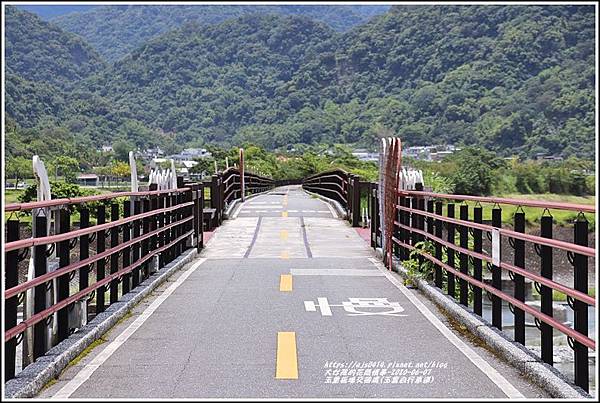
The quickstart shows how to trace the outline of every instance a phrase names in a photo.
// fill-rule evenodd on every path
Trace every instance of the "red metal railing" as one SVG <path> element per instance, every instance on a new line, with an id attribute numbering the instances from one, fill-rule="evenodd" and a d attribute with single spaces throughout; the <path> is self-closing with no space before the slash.
<path id="1" fill-rule="evenodd" d="M 8 217 L 5 248 L 5 291 L 4 295 L 6 320 L 5 341 L 5 360 L 6 380 L 15 376 L 16 347 L 22 339 L 19 335 L 33 327 L 33 359 L 37 359 L 53 346 L 48 343 L 48 328 L 50 321 L 56 320 L 58 331 L 53 344 L 63 341 L 78 324 L 70 323 L 68 312 L 77 301 L 85 301 L 86 315 L 97 314 L 142 282 L 154 270 L 159 270 L 178 256 L 187 248 L 193 246 L 201 249 L 202 229 L 201 222 L 203 199 L 203 184 L 191 184 L 174 190 L 114 193 L 105 195 L 7 205 L 5 211 L 13 213 L 31 211 L 34 231 L 31 237 L 22 240 L 18 214 Z M 25 262 L 29 249 L 33 258 L 34 277 L 24 281 L 23 277 L 28 268 Z M 18 322 L 17 315 L 18 305 L 34 304 L 28 308 L 33 314 Z M 73 206 L 78 206 L 80 217 L 79 229 L 72 228 L 70 220 Z M 90 227 L 89 218 L 91 211 L 88 202 L 104 202 L 94 208 L 98 224 Z M 71 291 L 70 281 L 79 273 L 79 286 L 77 291 Z M 47 224 L 51 217 L 54 213 L 54 234 L 47 233 Z M 53 283 L 57 284 L 52 302 L 48 302 L 47 295 Z M 110 205 L 111 222 L 106 222 L 106 202 Z M 28 301 L 25 294 L 34 290 L 33 301 Z M 90 276 L 95 266 L 95 282 L 89 284 Z M 56 251 L 56 259 L 47 260 L 52 251 Z M 78 242 L 80 246 L 79 255 L 73 250 Z M 96 241 L 95 252 L 89 247 Z M 92 311 L 90 300 L 96 300 Z M 108 238 L 111 243 L 107 250 Z M 110 294 L 107 302 L 105 294 Z M 57 266 L 55 270 L 48 269 Z"/>
<path id="2" fill-rule="evenodd" d="M 425 263 L 430 261 L 432 280 L 436 286 L 465 306 L 472 306 L 474 313 L 482 316 L 482 291 L 486 292 L 491 301 L 492 326 L 503 329 L 502 304 L 507 304 L 514 316 L 514 339 L 525 346 L 525 313 L 531 315 L 541 332 L 541 359 L 553 366 L 553 329 L 563 333 L 574 351 L 575 383 L 587 391 L 589 387 L 588 349 L 595 350 L 597 344 L 588 334 L 588 307 L 596 307 L 596 299 L 589 295 L 588 282 L 589 258 L 596 258 L 595 248 L 588 246 L 588 221 L 583 213 L 595 213 L 595 206 L 541 201 L 445 194 L 414 190 L 398 190 L 393 234 L 391 238 L 393 255 L 401 262 L 417 258 L 421 267 L 430 267 Z M 573 211 L 579 213 L 572 224 L 572 241 L 553 239 L 553 220 L 549 210 Z M 553 280 L 553 256 L 556 252 L 566 254 L 573 270 L 573 286 Z M 573 328 L 553 317 L 553 290 L 566 295 L 568 305 L 574 312 Z M 525 232 L 525 212 L 518 207 L 537 207 L 541 212 L 540 236 Z M 525 281 L 530 280 L 540 294 L 541 310 L 525 302 Z M 518 206 L 513 217 L 513 229 L 502 228 L 502 205 Z M 501 245 L 508 240 L 511 262 L 501 253 L 495 256 L 492 232 L 499 234 L 498 251 L 502 251 Z M 525 254 L 527 245 L 538 255 L 539 267 L 528 266 Z M 483 207 L 481 203 L 493 204 L 491 225 L 483 223 Z M 513 284 L 512 295 L 502 289 L 502 271 L 507 272 Z M 491 283 L 483 279 L 484 263 L 491 273 Z M 455 200 L 460 201 L 460 217 L 455 217 Z M 488 245 L 484 248 L 484 234 L 488 235 Z M 468 206 L 465 201 L 476 202 L 475 206 Z M 445 206 L 447 215 L 442 214 Z"/>

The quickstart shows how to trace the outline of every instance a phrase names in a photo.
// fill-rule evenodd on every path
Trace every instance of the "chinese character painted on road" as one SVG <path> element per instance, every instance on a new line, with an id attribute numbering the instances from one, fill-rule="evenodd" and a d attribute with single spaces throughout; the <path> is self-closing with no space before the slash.
<path id="1" fill-rule="evenodd" d="M 375 315 L 390 316 L 408 316 L 404 314 L 399 314 L 405 310 L 398 302 L 391 302 L 386 298 L 349 298 L 349 301 L 345 301 L 340 304 L 330 304 L 327 298 L 321 297 L 317 299 L 317 305 L 312 301 L 304 301 L 306 311 L 311 312 L 316 312 L 318 307 L 322 316 L 332 316 L 331 307 L 343 307 L 346 312 L 348 312 L 348 316 L 371 316 Z"/>

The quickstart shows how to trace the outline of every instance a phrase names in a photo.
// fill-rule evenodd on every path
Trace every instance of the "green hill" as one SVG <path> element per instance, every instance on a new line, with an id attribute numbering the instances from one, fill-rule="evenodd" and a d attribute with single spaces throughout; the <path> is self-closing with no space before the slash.
<path id="1" fill-rule="evenodd" d="M 86 12 L 72 13 L 51 20 L 65 30 L 82 36 L 108 60 L 118 60 L 149 40 L 190 22 L 217 24 L 229 19 L 257 13 L 262 14 L 292 15 L 305 16 L 324 22 L 336 30 L 343 31 L 365 22 L 372 16 L 386 12 L 390 6 L 350 6 L 268 5 L 231 5 L 217 6 L 195 5 L 168 5 L 156 6 L 128 5 L 118 6 L 112 5 L 92 9 Z"/>
<path id="2" fill-rule="evenodd" d="M 53 24 L 45 21 L 31 13 L 19 10 L 12 6 L 6 6 L 5 44 L 6 52 L 5 57 L 6 73 L 17 75 L 28 81 L 44 82 L 63 87 L 67 86 L 104 68 L 105 64 L 98 54 L 83 40 L 78 36 L 64 31 Z"/>
<path id="3" fill-rule="evenodd" d="M 217 143 L 228 146 L 250 141 L 270 149 L 300 143 L 353 143 L 367 146 L 376 144 L 378 136 L 388 133 L 399 134 L 408 145 L 449 143 L 482 146 L 502 156 L 542 153 L 594 157 L 594 48 L 594 7 L 581 6 L 394 6 L 390 11 L 346 32 L 339 32 L 325 24 L 306 17 L 253 14 L 215 24 L 185 23 L 182 27 L 151 40 L 112 65 L 80 81 L 60 99 L 49 87 L 36 88 L 25 82 L 16 81 L 14 87 L 31 96 L 27 103 L 7 97 L 7 109 L 20 126 L 28 126 L 27 112 L 47 127 L 56 121 L 61 127 L 98 145 L 125 138 L 140 146 L 159 144 L 172 148 L 195 144 Z"/>

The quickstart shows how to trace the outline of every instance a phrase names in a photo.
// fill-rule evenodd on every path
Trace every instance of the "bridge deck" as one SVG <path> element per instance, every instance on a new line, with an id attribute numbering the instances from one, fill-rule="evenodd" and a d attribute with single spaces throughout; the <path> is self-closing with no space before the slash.
<path id="1" fill-rule="evenodd" d="M 362 239 L 324 203 L 291 186 L 249 199 L 214 235 L 199 258 L 182 270 L 137 307 L 131 315 L 105 336 L 106 341 L 63 372 L 58 381 L 44 390 L 39 397 L 109 398 L 126 397 L 150 398 L 253 397 L 370 397 L 377 398 L 474 397 L 547 397 L 542 391 L 531 385 L 513 368 L 451 329 L 443 315 L 426 299 L 401 284 L 396 275 L 385 271 Z"/>

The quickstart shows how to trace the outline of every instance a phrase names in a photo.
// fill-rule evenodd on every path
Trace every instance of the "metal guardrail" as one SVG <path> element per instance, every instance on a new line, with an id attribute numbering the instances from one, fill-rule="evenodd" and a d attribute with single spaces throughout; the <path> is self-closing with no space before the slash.
<path id="1" fill-rule="evenodd" d="M 224 213 L 228 205 L 236 199 L 241 198 L 241 179 L 239 169 L 233 167 L 212 176 L 210 181 L 204 182 L 205 188 L 209 188 L 209 196 L 205 199 L 204 206 L 207 212 L 210 212 L 204 221 L 203 227 L 207 230 L 210 230 L 221 225 L 224 217 Z M 273 188 L 276 184 L 274 180 L 246 171 L 244 173 L 246 195 L 264 192 Z"/>
<path id="2" fill-rule="evenodd" d="M 16 346 L 24 340 L 29 329 L 32 353 L 31 362 L 24 362 L 24 367 L 43 355 L 52 347 L 65 339 L 85 322 L 81 318 L 97 315 L 138 285 L 154 271 L 159 270 L 190 247 L 202 248 L 202 229 L 197 218 L 202 216 L 202 184 L 189 184 L 188 186 L 166 191 L 127 192 L 96 196 L 7 205 L 6 212 L 12 212 L 6 223 L 5 264 L 5 372 L 7 381 L 15 376 Z M 31 212 L 35 232 L 28 238 L 22 239 L 18 212 Z M 79 219 L 78 228 L 74 229 L 71 222 L 74 206 L 78 206 Z M 30 263 L 33 269 L 23 282 L 23 274 L 28 271 L 25 261 L 30 251 L 32 256 Z M 18 308 L 21 304 L 24 312 L 32 312 L 18 323 Z M 80 320 L 70 319 L 73 309 L 77 309 Z M 89 223 L 92 212 L 96 217 L 96 226 Z M 49 221 L 53 221 L 54 233 L 48 233 Z M 77 274 L 78 285 L 70 285 Z M 88 203 L 103 201 L 92 208 Z M 107 222 L 107 207 L 111 221 Z M 51 326 L 56 329 L 55 333 L 50 331 Z"/>
<path id="3" fill-rule="evenodd" d="M 359 226 L 361 215 L 360 201 L 361 197 L 361 184 L 359 176 L 347 172 L 341 169 L 333 170 L 313 175 L 302 180 L 302 187 L 308 191 L 316 193 L 340 203 L 343 208 L 348 212 L 348 217 L 353 227 Z"/>
<path id="4" fill-rule="evenodd" d="M 15 377 L 17 345 L 27 339 L 32 340 L 32 354 L 23 367 L 41 357 L 52 347 L 65 339 L 83 323 L 69 317 L 75 308 L 83 310 L 78 315 L 87 318 L 98 314 L 136 287 L 153 272 L 165 266 L 190 247 L 203 248 L 204 231 L 221 225 L 226 206 L 241 196 L 240 171 L 235 167 L 214 175 L 208 183 L 183 183 L 183 178 L 178 178 L 177 189 L 157 191 L 154 184 L 149 191 L 113 193 L 102 195 L 6 205 L 5 212 L 10 214 L 6 224 L 6 242 L 4 247 L 5 269 L 5 380 Z M 267 191 L 275 185 L 273 180 L 245 171 L 244 176 L 246 195 Z M 31 211 L 34 233 L 23 240 L 19 215 Z M 28 269 L 25 261 L 31 250 L 33 273 L 23 280 Z M 71 224 L 74 207 L 79 211 L 78 229 Z M 18 308 L 32 313 L 19 321 Z M 50 335 L 49 328 L 56 325 L 57 333 Z M 96 216 L 96 226 L 90 223 L 90 215 Z M 54 232 L 48 232 L 49 222 L 53 222 Z M 75 288 L 72 283 L 77 275 L 79 280 Z M 111 220 L 107 223 L 107 208 Z M 205 195 L 205 188 L 209 188 L 209 195 Z"/>
<path id="5" fill-rule="evenodd" d="M 589 391 L 589 371 L 588 364 L 589 350 L 595 350 L 597 342 L 588 336 L 588 307 L 596 307 L 596 299 L 588 294 L 588 258 L 596 258 L 596 250 L 588 245 L 588 221 L 584 213 L 595 213 L 595 206 L 541 201 L 442 194 L 418 190 L 397 190 L 393 234 L 390 240 L 393 256 L 400 261 L 409 260 L 414 250 L 421 266 L 430 261 L 435 286 L 457 300 L 461 305 L 472 308 L 475 314 L 483 316 L 483 291 L 491 301 L 492 326 L 503 329 L 502 304 L 507 304 L 514 317 L 514 340 L 525 346 L 526 313 L 532 316 L 536 327 L 540 330 L 541 360 L 553 366 L 553 337 L 555 329 L 565 335 L 574 352 L 574 383 L 585 391 Z M 550 210 L 579 212 L 572 225 L 573 241 L 553 239 L 553 219 Z M 553 257 L 555 253 L 565 253 L 575 273 L 572 287 L 553 280 Z M 566 295 L 568 305 L 574 312 L 573 328 L 553 318 L 553 290 Z M 379 247 L 383 243 L 379 223 L 377 184 L 371 184 L 371 247 Z M 525 212 L 519 207 L 536 207 L 542 210 L 539 227 L 539 236 L 525 233 Z M 541 298 L 539 309 L 525 303 L 526 280 L 531 281 Z M 516 206 L 512 229 L 502 228 L 502 205 Z M 539 274 L 526 266 L 526 247 L 529 243 L 539 258 Z M 502 271 L 507 272 L 515 287 L 511 294 L 502 289 Z M 512 250 L 510 263 L 499 252 L 499 247 L 507 241 Z M 483 222 L 484 204 L 491 204 L 491 225 Z M 491 283 L 483 279 L 483 268 L 491 271 Z M 457 218 L 455 202 L 461 201 Z M 476 202 L 474 206 L 467 205 L 466 201 Z M 484 234 L 488 245 L 484 248 Z"/>

